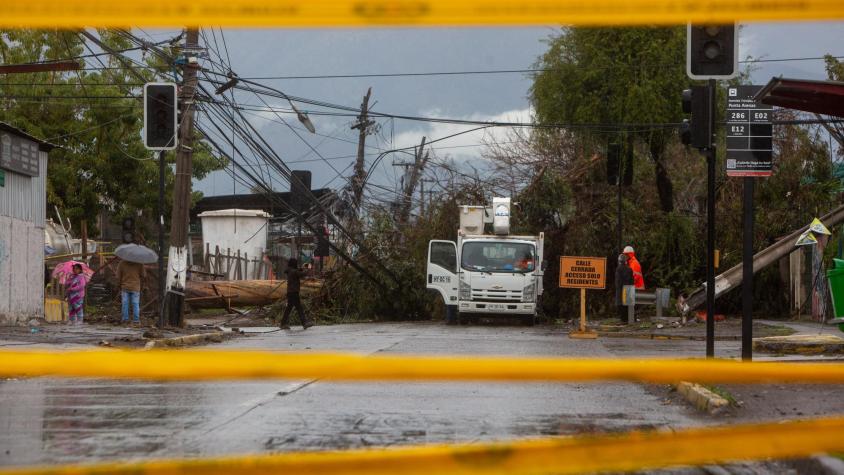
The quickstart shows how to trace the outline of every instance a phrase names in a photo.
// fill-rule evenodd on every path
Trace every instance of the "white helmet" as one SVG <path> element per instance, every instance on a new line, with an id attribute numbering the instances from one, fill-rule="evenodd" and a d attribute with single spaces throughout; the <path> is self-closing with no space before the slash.
<path id="1" fill-rule="evenodd" d="M 623 249 L 623 253 L 635 253 L 633 247 L 628 245 Z"/>

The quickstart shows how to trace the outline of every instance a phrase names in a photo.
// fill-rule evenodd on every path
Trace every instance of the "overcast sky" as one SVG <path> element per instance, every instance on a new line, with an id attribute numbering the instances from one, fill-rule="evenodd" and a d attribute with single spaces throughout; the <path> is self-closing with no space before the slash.
<path id="1" fill-rule="evenodd" d="M 296 76 L 508 69 L 528 69 L 545 50 L 543 41 L 558 29 L 548 28 L 477 28 L 224 30 L 233 70 L 242 77 L 271 76 Z M 526 73 L 482 75 L 368 78 L 259 80 L 291 95 L 359 108 L 367 88 L 371 86 L 374 111 L 405 115 L 494 120 L 527 121 L 530 117 L 527 95 L 531 82 Z M 314 175 L 313 187 L 341 187 L 349 175 L 356 151 L 357 131 L 350 129 L 353 117 L 312 116 L 317 132 L 328 137 L 299 132 L 330 164 L 320 158 L 270 112 L 250 116 L 253 124 L 263 132 L 291 168 L 311 170 Z M 740 32 L 741 55 L 767 59 L 814 57 L 825 54 L 844 55 L 844 23 L 750 23 Z M 368 138 L 368 163 L 382 150 L 415 144 L 424 136 L 431 140 L 471 128 L 466 126 L 401 121 L 379 120 L 380 134 Z M 822 60 L 758 63 L 752 77 L 755 84 L 764 84 L 773 76 L 821 79 L 826 78 Z M 482 139 L 502 140 L 506 130 L 468 134 L 435 144 L 435 153 L 438 158 L 451 157 L 459 160 L 478 156 Z M 194 185 L 208 196 L 246 191 L 243 186 L 235 186 L 229 173 L 220 172 Z M 391 164 L 402 156 L 387 156 L 374 173 L 377 181 L 391 186 L 400 170 Z M 256 98 L 245 93 L 236 96 L 239 102 L 258 103 Z M 294 117 L 282 115 L 292 126 L 300 126 Z M 289 107 L 283 101 L 271 99 L 273 106 Z M 276 184 L 277 191 L 286 191 L 286 185 Z M 152 36 L 163 37 L 167 32 L 154 32 Z"/>

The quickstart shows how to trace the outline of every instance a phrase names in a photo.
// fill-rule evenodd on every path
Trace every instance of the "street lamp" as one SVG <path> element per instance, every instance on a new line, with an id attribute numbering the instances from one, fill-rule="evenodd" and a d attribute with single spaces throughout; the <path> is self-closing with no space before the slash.
<path id="1" fill-rule="evenodd" d="M 293 111 L 297 114 L 297 118 L 301 124 L 303 124 L 310 133 L 316 133 L 315 127 L 306 112 L 299 111 L 287 95 L 281 91 L 264 85 L 258 85 L 261 87 L 277 93 L 287 100 Z M 228 73 L 229 80 L 216 89 L 215 93 L 219 95 L 227 90 L 237 86 L 240 80 L 232 71 Z M 254 84 L 250 81 L 244 79 L 243 82 Z"/>

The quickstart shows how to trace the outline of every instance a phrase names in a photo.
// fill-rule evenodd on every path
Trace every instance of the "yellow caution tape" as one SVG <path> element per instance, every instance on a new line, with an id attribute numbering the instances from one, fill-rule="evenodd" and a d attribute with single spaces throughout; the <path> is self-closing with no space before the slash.
<path id="1" fill-rule="evenodd" d="M 180 460 L 164 460 L 128 463 L 107 463 L 92 465 L 24 468 L 0 470 L 0 475 L 52 475 L 149 474 L 246 475 L 275 473 L 286 474 L 333 475 L 389 475 L 444 474 L 457 475 L 498 474 L 564 474 L 640 470 L 681 465 L 698 465 L 760 459 L 804 457 L 819 453 L 844 450 L 844 418 L 836 418 L 672 431 L 634 432 L 618 435 L 584 436 L 495 443 L 426 446 L 391 449 L 277 454 L 273 455 Z"/>
<path id="2" fill-rule="evenodd" d="M 4 0 L 0 27 L 76 27 L 91 26 L 106 27 L 125 26 L 174 27 L 212 25 L 244 27 L 268 26 L 291 27 L 428 26 L 548 25 L 559 24 L 621 25 L 680 24 L 688 21 L 709 22 L 844 19 L 844 3 L 840 0 L 545 0 L 215 0 L 138 0 L 125 2 L 108 0 Z"/>
<path id="3" fill-rule="evenodd" d="M 194 350 L 174 351 L 158 350 L 144 351 L 84 350 L 80 351 L 0 351 L 0 376 L 43 376 L 137 378 L 171 380 L 254 379 L 280 378 L 297 379 L 372 380 L 529 381 L 560 382 L 622 380 L 655 383 L 671 383 L 681 381 L 737 383 L 791 382 L 812 383 L 844 383 L 844 366 L 820 363 L 746 363 L 722 360 L 598 359 L 414 356 L 401 356 L 310 353 L 276 353 L 252 351 L 222 351 Z"/>

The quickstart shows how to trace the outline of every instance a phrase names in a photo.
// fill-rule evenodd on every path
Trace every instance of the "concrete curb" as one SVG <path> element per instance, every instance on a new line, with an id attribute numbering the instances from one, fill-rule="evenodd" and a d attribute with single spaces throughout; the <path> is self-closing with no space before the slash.
<path id="1" fill-rule="evenodd" d="M 675 387 L 679 393 L 695 407 L 699 410 L 707 412 L 712 415 L 718 414 L 726 409 L 729 405 L 729 401 L 699 384 L 682 381 Z"/>
<path id="2" fill-rule="evenodd" d="M 214 343 L 218 343 L 222 342 L 224 337 L 222 332 L 212 332 L 169 338 L 165 338 L 152 340 L 146 343 L 144 349 L 160 348 L 165 347 L 175 347 L 195 345 L 214 342 Z"/>
<path id="3" fill-rule="evenodd" d="M 598 331 L 599 337 L 614 338 L 625 338 L 634 339 L 657 340 L 684 341 L 705 341 L 705 336 L 679 335 L 667 335 L 648 333 L 650 334 L 603 331 Z M 741 341 L 741 336 L 716 336 L 715 341 Z"/>
<path id="4" fill-rule="evenodd" d="M 820 355 L 844 354 L 844 339 L 833 335 L 792 335 L 794 336 L 757 338 L 753 340 L 753 350 L 756 351 L 779 354 Z"/>

